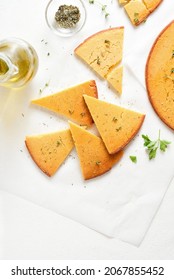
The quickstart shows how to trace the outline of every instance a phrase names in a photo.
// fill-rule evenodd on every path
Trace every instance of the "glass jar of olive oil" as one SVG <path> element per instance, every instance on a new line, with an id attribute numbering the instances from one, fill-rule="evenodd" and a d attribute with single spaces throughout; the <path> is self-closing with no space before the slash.
<path id="1" fill-rule="evenodd" d="M 23 40 L 16 38 L 11 38 L 0 41 L 0 86 L 4 86 L 8 87 L 15 88 L 23 86 L 29 81 L 33 78 L 37 71 L 38 65 L 38 57 L 36 52 L 32 46 L 30 44 Z"/>

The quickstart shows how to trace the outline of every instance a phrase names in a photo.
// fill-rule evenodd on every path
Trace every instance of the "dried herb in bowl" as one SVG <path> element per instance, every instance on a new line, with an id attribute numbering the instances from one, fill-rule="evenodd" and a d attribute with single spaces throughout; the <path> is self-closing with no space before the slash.
<path id="1" fill-rule="evenodd" d="M 60 5 L 55 15 L 55 19 L 60 28 L 64 28 L 67 29 L 75 27 L 75 26 L 78 22 L 80 19 L 80 12 L 78 7 L 71 5 Z"/>

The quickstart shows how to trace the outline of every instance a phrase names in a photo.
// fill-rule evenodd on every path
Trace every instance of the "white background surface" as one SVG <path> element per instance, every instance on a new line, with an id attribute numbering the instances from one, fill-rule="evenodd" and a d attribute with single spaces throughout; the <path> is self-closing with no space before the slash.
<path id="1" fill-rule="evenodd" d="M 174 196 L 174 186 L 171 185 L 162 205 L 149 230 L 143 242 L 139 248 L 132 246 L 114 239 L 110 239 L 61 216 L 18 198 L 7 193 L 1 192 L 1 215 L 2 227 L 0 231 L 1 241 L 1 248 L 2 258 L 7 259 L 23 259 L 27 258 L 50 259 L 125 259 L 144 259 L 159 259 L 172 259 L 174 255 L 174 228 L 172 200 Z M 36 48 L 40 48 L 40 40 L 46 37 L 53 43 L 55 39 L 59 39 L 49 32 L 44 25 L 43 34 L 33 33 L 32 35 L 25 32 L 31 23 L 25 21 L 25 13 L 20 14 L 20 10 L 31 13 L 35 21 L 38 17 L 38 24 L 43 21 L 43 14 L 45 5 L 48 1 L 42 1 L 42 7 L 40 1 L 34 1 L 35 5 L 35 14 L 33 10 L 30 0 L 30 4 L 20 0 L 10 0 L 10 9 L 8 9 L 7 1 L 0 1 L 1 9 L 0 11 L 2 20 L 8 17 L 13 16 L 12 11 L 18 11 L 19 15 L 15 17 L 15 25 L 7 24 L 1 33 L 2 37 L 11 36 L 15 35 L 31 42 Z M 142 30 L 142 35 L 147 34 L 144 25 L 138 31 L 131 33 L 132 28 L 122 10 L 120 8 L 120 12 L 114 25 L 120 25 L 126 22 L 130 27 L 130 32 L 127 33 L 126 41 L 131 43 L 131 35 L 134 34 L 133 42 L 136 43 L 136 33 L 140 36 L 140 30 Z M 99 9 L 94 11 L 100 13 L 99 20 L 95 22 L 94 29 L 98 31 L 101 19 L 101 25 L 109 28 L 109 23 L 104 24 L 104 19 Z M 53 88 L 58 85 L 63 87 L 63 81 L 56 81 L 56 74 L 53 78 Z M 46 64 L 51 67 L 52 60 L 47 61 L 47 57 L 41 62 L 41 66 L 45 68 Z M 47 82 L 46 72 L 42 71 L 37 75 L 44 76 L 44 81 Z M 45 53 L 45 57 L 50 48 L 42 46 Z M 34 90 L 34 81 L 32 86 L 28 88 L 28 91 Z M 72 83 L 73 78 L 69 77 L 69 83 Z M 80 40 L 80 32 L 77 37 L 78 41 Z M 65 64 L 62 70 L 66 73 Z M 6 16 L 2 13 L 2 11 L 6 11 Z M 76 74 L 76 81 L 78 81 L 78 75 Z M 14 114 L 11 112 L 11 119 Z M 95 7 L 90 7 L 91 11 Z"/>
<path id="2" fill-rule="evenodd" d="M 113 259 L 117 260 L 122 259 L 124 260 L 129 259 L 174 259 L 174 197 L 174 182 L 170 187 L 160 208 L 145 238 L 142 243 L 138 248 L 123 242 L 113 239 L 108 238 L 73 221 L 65 218 L 53 212 L 6 193 L 0 191 L 1 205 L 2 207 L 0 216 L 1 224 L 1 231 L 3 225 L 3 234 L 1 238 L 0 250 L 2 259 L 87 259 Z"/>

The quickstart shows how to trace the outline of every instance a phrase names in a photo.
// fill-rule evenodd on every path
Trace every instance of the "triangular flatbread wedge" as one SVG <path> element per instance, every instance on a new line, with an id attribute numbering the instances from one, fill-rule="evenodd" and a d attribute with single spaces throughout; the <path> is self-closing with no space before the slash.
<path id="1" fill-rule="evenodd" d="M 73 140 L 69 129 L 65 130 L 52 133 L 38 135 L 32 136 L 27 136 L 25 142 L 28 150 L 31 156 L 40 169 L 49 176 L 51 176 L 55 173 L 71 151 L 74 146 Z"/>
<path id="2" fill-rule="evenodd" d="M 137 112 L 132 111 L 122 107 L 105 102 L 100 100 L 96 100 L 95 98 L 84 96 L 85 101 L 93 118 L 93 119 L 109 153 L 113 154 L 117 152 L 127 145 L 136 134 L 140 128 L 143 122 L 145 115 Z"/>
<path id="3" fill-rule="evenodd" d="M 150 12 L 147 8 L 143 1 L 141 0 L 131 0 L 133 1 L 129 1 L 129 3 L 124 6 L 125 9 L 130 19 L 133 24 L 134 25 L 138 25 L 145 20 L 149 16 Z"/>
<path id="4" fill-rule="evenodd" d="M 76 121 L 78 124 L 90 126 L 93 122 L 91 116 L 83 98 L 83 94 L 84 94 L 98 98 L 98 94 L 96 84 L 94 80 L 92 80 L 75 86 L 64 90 L 55 94 L 51 95 L 31 101 L 32 104 L 35 104 L 50 110 L 67 117 L 69 119 Z"/>
<path id="5" fill-rule="evenodd" d="M 108 74 L 107 79 L 107 80 L 112 87 L 120 94 L 122 94 L 122 84 L 123 72 L 123 68 L 121 65 L 120 67 L 115 68 Z"/>
<path id="6" fill-rule="evenodd" d="M 110 155 L 107 151 L 107 150 L 101 138 L 87 131 L 83 128 L 72 123 L 73 122 L 68 122 L 70 123 L 70 128 L 74 141 L 77 152 L 80 162 L 82 173 L 85 180 L 93 178 L 101 175 L 110 170 L 114 164 L 120 160 L 123 154 L 123 150 L 118 153 L 114 155 Z"/>
<path id="7" fill-rule="evenodd" d="M 146 20 L 147 17 L 159 6 L 162 1 L 163 0 L 119 0 L 119 3 L 123 5 L 131 21 L 134 25 L 138 25 Z"/>
<path id="8" fill-rule="evenodd" d="M 79 57 L 86 63 L 99 75 L 103 78 L 106 78 L 112 68 L 116 66 L 117 64 L 121 62 L 122 59 L 123 47 L 124 27 L 119 27 L 115 28 L 112 28 L 105 30 L 99 32 L 95 34 L 88 38 L 75 49 L 75 54 Z"/>

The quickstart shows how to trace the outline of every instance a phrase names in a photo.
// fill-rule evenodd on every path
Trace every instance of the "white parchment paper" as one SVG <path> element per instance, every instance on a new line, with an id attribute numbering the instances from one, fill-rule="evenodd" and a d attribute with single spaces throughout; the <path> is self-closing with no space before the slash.
<path id="1" fill-rule="evenodd" d="M 117 2 L 108 3 L 108 10 L 111 14 L 106 21 L 98 5 L 89 5 L 88 1 L 84 1 L 87 11 L 87 20 L 83 29 L 76 36 L 69 38 L 60 38 L 51 33 L 45 23 L 44 12 L 47 1 L 27 1 L 27 4 L 16 0 L 12 0 L 13 11 L 10 15 L 14 23 L 12 27 L 6 17 L 10 13 L 6 0 L 1 0 L 4 13 L 1 12 L 0 23 L 4 26 L 1 34 L 2 38 L 13 36 L 22 38 L 30 42 L 36 49 L 39 55 L 40 65 L 37 75 L 33 81 L 24 88 L 17 90 L 9 90 L 1 88 L 0 95 L 0 137 L 1 141 L 0 150 L 0 185 L 1 189 L 17 195 L 72 219 L 86 226 L 110 237 L 114 237 L 138 246 L 142 241 L 159 207 L 173 177 L 174 169 L 174 138 L 173 131 L 163 124 L 154 112 L 148 100 L 144 84 L 144 69 L 147 56 L 153 42 L 161 30 L 173 19 L 174 2 L 170 0 L 165 0 L 157 10 L 148 19 L 146 23 L 136 28 L 131 25 L 123 9 L 119 7 Z M 25 135 L 44 133 L 68 127 L 66 120 L 54 114 L 30 105 L 30 100 L 40 96 L 39 90 L 49 81 L 49 86 L 42 92 L 43 96 L 90 79 L 96 79 L 99 93 L 99 98 L 146 114 L 146 119 L 139 133 L 125 150 L 125 154 L 121 161 L 108 173 L 98 178 L 88 181 L 84 181 L 81 174 L 79 163 L 75 150 L 70 155 L 53 178 L 48 178 L 38 169 L 30 157 L 24 143 Z M 87 37 L 100 30 L 113 26 L 120 26 L 125 25 L 124 64 L 123 96 L 119 97 L 101 80 L 89 69 L 73 55 L 73 49 Z M 141 134 L 147 134 L 153 139 L 157 139 L 159 128 L 161 132 L 161 137 L 172 142 L 166 153 L 159 152 L 154 160 L 149 161 L 143 145 Z M 130 154 L 137 156 L 137 164 L 132 163 L 129 158 Z M 35 8 L 35 13 L 33 13 L 33 4 Z"/>

